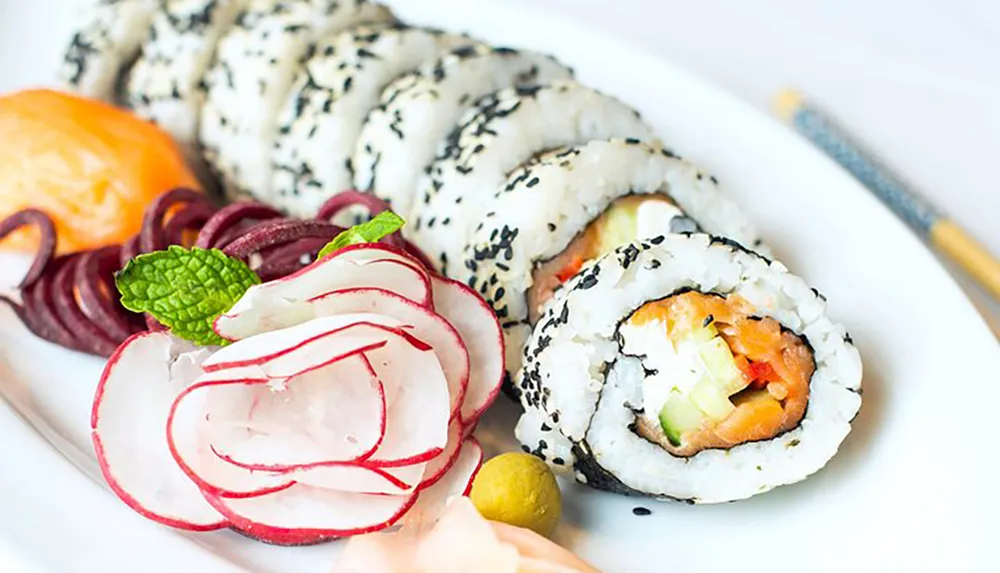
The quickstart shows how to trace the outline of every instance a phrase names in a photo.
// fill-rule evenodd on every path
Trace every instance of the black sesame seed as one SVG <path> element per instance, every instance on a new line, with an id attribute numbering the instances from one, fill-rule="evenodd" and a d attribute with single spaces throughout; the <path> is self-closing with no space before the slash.
<path id="1" fill-rule="evenodd" d="M 651 515 L 652 511 L 647 508 L 639 506 L 632 509 L 632 513 L 637 516 L 646 516 Z"/>

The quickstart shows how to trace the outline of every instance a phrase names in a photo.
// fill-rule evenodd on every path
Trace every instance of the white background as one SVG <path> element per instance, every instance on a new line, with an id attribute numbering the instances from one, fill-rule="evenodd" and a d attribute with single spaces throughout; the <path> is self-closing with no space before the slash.
<path id="1" fill-rule="evenodd" d="M 1000 2 L 993 0 L 759 0 L 541 0 L 571 17 L 603 28 L 723 86 L 762 109 L 770 110 L 775 92 L 785 86 L 795 87 L 816 103 L 947 214 L 1000 256 Z M 1000 334 L 1000 307 L 956 271 L 956 276 L 996 331 Z"/>

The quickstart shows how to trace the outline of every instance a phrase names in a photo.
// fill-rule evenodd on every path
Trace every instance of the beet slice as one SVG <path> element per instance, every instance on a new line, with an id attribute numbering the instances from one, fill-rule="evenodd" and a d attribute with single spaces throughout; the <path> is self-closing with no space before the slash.
<path id="1" fill-rule="evenodd" d="M 390 209 L 390 206 L 384 201 L 372 194 L 354 190 L 345 190 L 329 198 L 320 208 L 317 213 L 316 218 L 320 220 L 329 221 L 333 220 L 343 210 L 353 206 L 361 206 L 367 208 L 371 217 L 377 214 Z"/>
<path id="2" fill-rule="evenodd" d="M 300 303 L 336 289 L 369 287 L 386 289 L 426 307 L 432 306 L 430 275 L 415 259 L 395 248 L 377 244 L 352 245 L 333 253 L 297 272 L 281 279 L 251 287 L 231 309 L 217 319 L 214 326 L 216 333 L 229 340 L 236 340 L 259 334 L 263 328 L 267 330 L 292 326 L 315 317 L 307 312 L 297 314 L 290 309 L 303 307 Z"/>
<path id="3" fill-rule="evenodd" d="M 199 489 L 178 467 L 169 449 L 164 432 L 170 409 L 177 395 L 193 382 L 200 372 L 199 363 L 210 353 L 165 333 L 140 333 L 129 338 L 115 352 L 106 365 L 97 388 L 91 416 L 92 438 L 100 467 L 111 489 L 130 507 L 151 520 L 177 528 L 200 531 L 218 529 L 228 525 L 227 520 L 205 502 Z"/>
<path id="4" fill-rule="evenodd" d="M 35 327 L 34 333 L 41 338 L 73 350 L 86 352 L 86 349 L 62 321 L 56 312 L 53 291 L 54 276 L 67 260 L 64 256 L 51 261 L 42 276 L 36 281 L 21 292 L 25 314 L 31 316 L 31 321 L 26 325 Z"/>
<path id="5" fill-rule="evenodd" d="M 54 225 L 50 217 L 41 210 L 30 208 L 16 212 L 0 222 L 0 241 L 11 233 L 27 225 L 33 225 L 37 227 L 40 235 L 39 247 L 32 263 L 18 287 L 22 289 L 32 284 L 40 278 L 46 267 L 54 255 L 56 246 L 56 235 Z"/>
<path id="6" fill-rule="evenodd" d="M 305 304 L 310 306 L 315 317 L 354 313 L 371 313 L 391 317 L 409 325 L 408 332 L 433 348 L 448 382 L 451 399 L 451 418 L 459 414 L 469 383 L 470 364 L 469 355 L 461 336 L 449 322 L 436 313 L 386 289 L 372 288 L 354 288 L 333 291 L 308 300 Z"/>
<path id="7" fill-rule="evenodd" d="M 139 243 L 140 243 L 140 236 L 137 234 L 132 237 L 122 244 L 120 252 L 120 267 L 124 267 L 128 262 L 130 260 L 141 254 Z"/>
<path id="8" fill-rule="evenodd" d="M 275 208 L 259 203 L 234 203 L 221 208 L 210 218 L 204 224 L 194 245 L 201 248 L 219 248 L 225 244 L 222 239 L 226 232 L 238 227 L 242 223 L 249 221 L 260 221 L 282 217 L 282 213 Z"/>
<path id="9" fill-rule="evenodd" d="M 435 309 L 452 324 L 459 333 L 467 348 L 470 360 L 470 376 L 469 385 L 461 412 L 463 422 L 467 425 L 474 423 L 494 401 L 499 393 L 505 373 L 503 332 L 495 314 L 483 299 L 465 284 L 435 274 L 432 279 Z"/>
<path id="10" fill-rule="evenodd" d="M 120 343 L 132 333 L 126 310 L 117 303 L 117 291 L 113 281 L 113 274 L 119 267 L 120 247 L 110 246 L 80 254 L 75 268 L 74 283 L 79 300 L 80 308 L 84 315 L 110 338 Z"/>
<path id="11" fill-rule="evenodd" d="M 118 345 L 118 341 L 111 338 L 104 332 L 83 313 L 76 298 L 75 288 L 76 268 L 81 259 L 80 254 L 66 256 L 59 268 L 55 273 L 51 283 L 51 294 L 54 305 L 55 314 L 85 352 L 98 355 L 110 355 Z"/>
<path id="12" fill-rule="evenodd" d="M 264 282 L 281 278 L 292 274 L 311 264 L 317 257 L 318 252 L 330 241 L 324 238 L 305 238 L 286 245 L 270 249 L 266 252 L 260 253 L 261 257 L 260 266 L 255 270 Z"/>
<path id="13" fill-rule="evenodd" d="M 145 253 L 164 249 L 169 244 L 164 231 L 164 221 L 171 209 L 180 204 L 207 203 L 207 199 L 202 193 L 186 188 L 176 188 L 156 197 L 145 210 L 139 234 L 138 247 L 141 252 Z"/>
<path id="14" fill-rule="evenodd" d="M 320 221 L 282 219 L 265 221 L 254 225 L 246 230 L 243 234 L 222 248 L 227 255 L 238 258 L 245 259 L 252 254 L 257 253 L 268 247 L 292 242 L 306 238 L 319 238 L 331 240 L 344 231 L 343 227 Z"/>
<path id="15" fill-rule="evenodd" d="M 163 227 L 163 237 L 165 245 L 185 245 L 184 231 L 198 231 L 213 214 L 215 207 L 203 202 L 192 202 L 182 208 L 172 215 Z"/>

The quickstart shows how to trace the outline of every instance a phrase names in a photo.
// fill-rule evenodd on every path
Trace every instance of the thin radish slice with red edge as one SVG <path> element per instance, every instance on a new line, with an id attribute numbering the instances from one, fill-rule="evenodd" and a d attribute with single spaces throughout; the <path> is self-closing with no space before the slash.
<path id="1" fill-rule="evenodd" d="M 244 499 L 224 498 L 206 493 L 206 498 L 211 505 L 228 518 L 233 526 L 249 536 L 266 542 L 287 545 L 307 544 L 335 538 L 357 535 L 381 530 L 393 525 L 412 507 L 416 499 L 416 492 L 405 495 L 380 495 L 343 492 L 297 484 L 289 488 L 269 495 Z"/>
<path id="2" fill-rule="evenodd" d="M 296 326 L 264 333 L 232 344 L 221 349 L 204 362 L 203 367 L 207 373 L 223 369 L 261 367 L 264 363 L 278 359 L 282 360 L 282 371 L 299 372 L 294 365 L 303 363 L 303 352 L 315 353 L 314 347 L 328 345 L 333 341 L 342 350 L 330 356 L 368 347 L 385 338 L 387 332 L 396 332 L 403 324 L 389 317 L 371 314 L 353 314 L 318 318 Z"/>
<path id="3" fill-rule="evenodd" d="M 296 469 L 314 465 L 357 461 L 369 457 L 379 446 L 387 431 L 386 398 L 382 383 L 362 354 L 341 358 L 321 367 L 285 380 L 276 379 L 265 382 L 210 382 L 198 384 L 177 400 L 176 410 L 207 418 L 201 440 L 224 461 L 247 469 L 262 470 Z M 186 409 L 184 401 L 201 402 Z M 207 475 L 201 475 L 207 483 L 216 483 Z M 183 423 L 194 418 L 189 417 L 174 423 Z"/>
<path id="4" fill-rule="evenodd" d="M 452 324 L 461 336 L 468 351 L 470 362 L 470 380 L 461 411 L 463 422 L 467 425 L 479 418 L 493 402 L 499 394 L 505 372 L 504 361 L 504 342 L 502 330 L 495 314 L 482 298 L 466 285 L 450 279 L 435 275 L 432 280 L 435 310 Z"/>
<path id="5" fill-rule="evenodd" d="M 365 350 L 362 355 L 368 357 L 384 388 L 386 401 L 389 405 L 384 438 L 374 455 L 364 456 L 365 465 L 372 467 L 398 467 L 424 462 L 438 455 L 447 444 L 447 430 L 450 411 L 450 395 L 447 381 L 433 349 L 402 330 L 364 323 L 334 330 L 328 335 L 299 346 L 294 352 L 271 353 L 277 357 L 260 365 L 261 372 L 271 379 L 275 373 L 269 366 L 275 366 L 280 374 L 285 374 L 277 362 L 286 361 L 288 367 L 295 366 L 297 370 L 311 371 L 311 361 L 344 356 L 345 349 L 359 351 L 356 344 L 362 333 L 374 332 L 385 345 Z M 333 465 L 355 460 L 329 460 L 306 464 L 275 463 L 244 448 L 240 454 L 219 452 L 220 457 L 231 463 L 247 469 L 277 471 L 303 469 L 302 465 Z M 207 376 L 224 376 L 227 370 L 209 372 Z M 258 337 L 235 343 L 233 347 L 251 343 Z M 285 331 L 309 328 L 311 322 Z M 237 366 L 233 372 L 245 372 L 248 367 Z M 255 460 L 248 460 L 247 455 L 255 455 Z M 365 339 L 366 344 L 374 339 Z"/>
<path id="6" fill-rule="evenodd" d="M 337 251 L 286 277 L 251 287 L 230 310 L 216 319 L 214 329 L 219 336 L 229 340 L 238 340 L 269 331 L 293 326 L 314 318 L 301 310 L 304 301 L 330 291 L 345 288 L 372 287 L 390 290 L 406 298 L 428 307 L 433 304 L 429 274 L 413 257 L 398 249 L 380 244 L 353 245 Z"/>
<path id="7" fill-rule="evenodd" d="M 436 483 L 449 471 L 456 461 L 465 438 L 464 428 L 458 418 L 454 418 L 450 423 L 447 445 L 440 455 L 429 461 L 418 489 L 424 489 L 432 486 Z"/>
<path id="8" fill-rule="evenodd" d="M 482 465 L 484 456 L 482 448 L 477 440 L 472 436 L 463 441 L 457 459 L 444 476 L 433 485 L 419 491 L 417 502 L 404 518 L 406 523 L 420 522 L 427 523 L 432 523 L 436 521 L 452 497 L 461 496 L 467 496 L 471 490 L 474 479 Z"/>
<path id="9" fill-rule="evenodd" d="M 177 395 L 190 385 L 201 371 L 200 365 L 210 349 L 197 349 L 189 343 L 162 332 L 147 332 L 131 336 L 113 354 L 106 365 L 97 388 L 91 417 L 92 437 L 99 465 L 109 486 L 131 508 L 151 520 L 177 528 L 200 531 L 218 529 L 228 525 L 227 520 L 206 502 L 198 488 L 179 468 L 169 450 L 164 433 L 170 409 Z"/>
<path id="10" fill-rule="evenodd" d="M 369 313 L 391 317 L 409 325 L 408 332 L 433 348 L 448 381 L 452 416 L 458 414 L 464 399 L 469 382 L 469 356 L 464 343 L 457 330 L 446 320 L 434 312 L 388 290 L 373 288 L 358 288 L 333 291 L 310 300 L 318 316 L 341 315 L 347 313 Z"/>
<path id="11" fill-rule="evenodd" d="M 428 461 L 441 454 L 447 444 L 450 408 L 450 397 L 447 382 L 436 355 L 430 349 L 422 351 L 409 345 L 389 342 L 385 347 L 365 353 L 385 387 L 389 406 L 385 436 L 377 451 L 363 462 L 368 467 L 399 467 Z"/>
<path id="12" fill-rule="evenodd" d="M 428 463 L 420 463 L 398 468 L 372 468 L 360 466 L 325 466 L 281 474 L 294 479 L 296 483 L 340 491 L 361 493 L 401 495 L 410 493 L 421 484 Z"/>

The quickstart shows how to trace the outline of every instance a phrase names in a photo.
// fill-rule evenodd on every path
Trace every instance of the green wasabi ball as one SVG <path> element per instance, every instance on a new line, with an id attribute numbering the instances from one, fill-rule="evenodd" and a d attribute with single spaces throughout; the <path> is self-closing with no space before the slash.
<path id="1" fill-rule="evenodd" d="M 532 455 L 520 452 L 503 454 L 489 460 L 483 465 L 475 479 L 470 495 L 472 502 L 484 518 L 532 530 L 544 536 L 551 536 L 560 520 L 562 511 L 561 493 L 554 475 L 550 469 L 543 461 Z"/>

